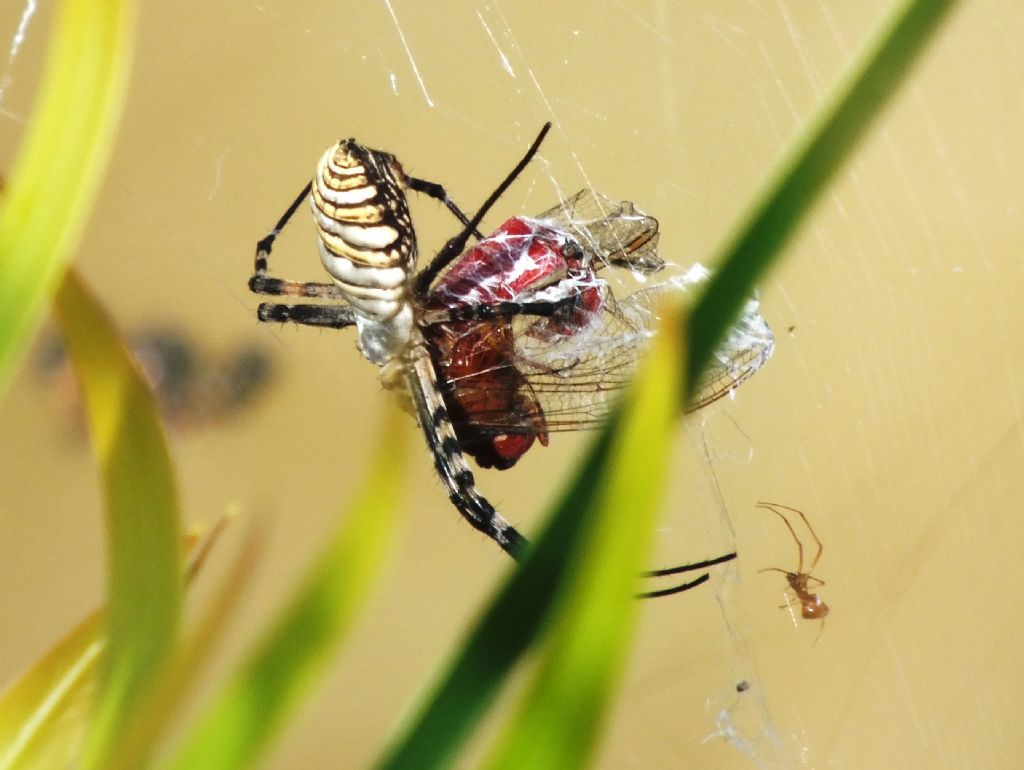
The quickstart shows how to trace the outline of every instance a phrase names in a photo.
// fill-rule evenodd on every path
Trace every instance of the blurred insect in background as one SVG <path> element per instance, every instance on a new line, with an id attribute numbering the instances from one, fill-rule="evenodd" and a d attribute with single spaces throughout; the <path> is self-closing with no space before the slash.
<path id="1" fill-rule="evenodd" d="M 789 587 L 800 604 L 802 618 L 810 620 L 822 620 L 822 630 L 824 625 L 824 619 L 830 612 L 828 605 L 815 593 L 810 592 L 812 588 L 816 588 L 826 585 L 823 581 L 810 574 L 816 567 L 823 551 L 823 546 L 804 513 L 794 508 L 775 503 L 759 502 L 756 506 L 771 511 L 783 520 L 798 548 L 798 563 L 796 572 L 775 567 L 763 568 L 760 572 L 773 571 L 780 572 L 785 575 Z M 798 514 L 817 546 L 815 555 L 805 571 L 804 566 L 804 547 L 789 519 L 782 511 Z M 789 608 L 787 603 L 783 608 Z"/>
<path id="2" fill-rule="evenodd" d="M 207 351 L 185 331 L 161 324 L 128 335 L 129 347 L 157 400 L 163 420 L 178 431 L 191 432 L 228 421 L 253 404 L 270 386 L 273 376 L 272 356 L 261 345 L 251 342 L 243 342 L 224 352 Z M 74 415 L 73 422 L 83 426 L 81 405 L 75 380 L 59 336 L 45 340 L 37 359 L 37 369 L 44 379 L 53 385 Z"/>
<path id="3" fill-rule="evenodd" d="M 512 217 L 486 238 L 477 229 L 484 216 L 534 156 L 550 127 L 547 123 L 519 163 L 469 220 L 440 185 L 407 175 L 393 155 L 344 139 L 324 153 L 314 177 L 257 247 L 250 289 L 260 294 L 316 300 L 293 304 L 261 303 L 257 319 L 333 328 L 357 327 L 359 349 L 368 360 L 381 366 L 384 385 L 406 391 L 451 501 L 467 521 L 517 559 L 524 552 L 525 540 L 480 493 L 464 455 L 486 468 L 510 469 L 536 442 L 546 446 L 550 432 L 577 430 L 602 425 L 616 396 L 629 383 L 654 331 L 656 298 L 700 280 L 691 273 L 640 286 L 666 266 L 657 253 L 658 221 L 632 206 L 585 189 L 537 217 Z M 694 409 L 729 394 L 770 357 L 774 339 L 756 310 L 744 314 L 711 371 L 704 375 Z M 287 281 L 270 277 L 267 264 L 275 238 L 308 196 L 314 212 L 321 261 L 333 280 L 329 283 Z M 410 188 L 443 202 L 464 227 L 417 273 L 417 242 L 405 194 Z M 735 557 L 727 556 L 648 574 L 662 576 L 700 569 Z M 707 573 L 692 582 L 654 593 L 675 593 L 707 580 Z M 620 276 L 638 287 L 626 295 L 618 290 Z M 605 274 L 617 272 L 615 287 Z"/>

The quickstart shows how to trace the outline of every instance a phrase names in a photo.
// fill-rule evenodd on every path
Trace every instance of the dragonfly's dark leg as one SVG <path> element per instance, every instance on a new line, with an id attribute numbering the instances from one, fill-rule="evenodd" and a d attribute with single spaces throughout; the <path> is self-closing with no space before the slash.
<path id="1" fill-rule="evenodd" d="M 652 578 L 675 575 L 707 568 L 733 560 L 737 557 L 737 552 L 732 552 L 724 555 L 700 562 L 675 567 L 649 571 L 644 573 L 644 577 L 648 577 Z"/>
<path id="2" fill-rule="evenodd" d="M 262 322 L 287 322 L 324 328 L 345 328 L 355 324 L 355 315 L 349 306 L 261 303 L 257 311 L 258 320 Z"/>
<path id="3" fill-rule="evenodd" d="M 432 363 L 426 350 L 422 346 L 412 349 L 412 359 L 407 370 L 407 381 L 419 422 L 435 460 L 437 472 L 448 490 L 451 501 L 471 525 L 492 539 L 505 551 L 516 559 L 521 558 L 527 544 L 525 538 L 512 527 L 476 489 L 474 477 L 460 448 L 437 382 Z"/>
<path id="4" fill-rule="evenodd" d="M 636 598 L 643 599 L 657 598 L 677 594 L 697 587 L 708 581 L 710 577 L 708 573 L 705 573 L 692 581 L 675 586 L 669 588 L 640 593 L 636 595 Z"/>
<path id="5" fill-rule="evenodd" d="M 695 563 L 669 568 L 649 571 L 642 574 L 645 578 L 652 578 L 670 576 L 707 568 L 733 560 L 737 557 L 737 553 L 733 552 L 715 558 Z M 639 593 L 637 598 L 656 598 L 676 594 L 696 587 L 709 580 L 709 574 L 705 573 L 694 580 L 667 588 Z"/>

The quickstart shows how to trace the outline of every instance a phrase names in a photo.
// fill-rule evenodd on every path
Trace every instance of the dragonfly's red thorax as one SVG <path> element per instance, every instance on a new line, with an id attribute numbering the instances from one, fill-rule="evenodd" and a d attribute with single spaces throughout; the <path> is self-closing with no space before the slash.
<path id="1" fill-rule="evenodd" d="M 432 289 L 429 304 L 433 307 L 456 307 L 518 300 L 525 292 L 541 289 L 567 276 L 568 265 L 562 253 L 568 236 L 538 221 L 515 216 L 458 258 Z"/>

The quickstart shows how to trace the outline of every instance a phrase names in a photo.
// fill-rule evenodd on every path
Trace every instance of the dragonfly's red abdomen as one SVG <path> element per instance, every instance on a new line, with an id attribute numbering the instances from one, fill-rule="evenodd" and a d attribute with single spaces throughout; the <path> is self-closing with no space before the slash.
<path id="1" fill-rule="evenodd" d="M 504 469 L 511 467 L 538 440 L 547 443 L 543 412 L 524 377 L 513 364 L 514 360 L 513 338 L 510 326 L 506 321 L 492 322 L 465 322 L 431 327 L 428 341 L 431 346 L 451 419 L 463 451 L 472 456 L 481 467 Z M 494 427 L 499 418 L 505 429 Z"/>

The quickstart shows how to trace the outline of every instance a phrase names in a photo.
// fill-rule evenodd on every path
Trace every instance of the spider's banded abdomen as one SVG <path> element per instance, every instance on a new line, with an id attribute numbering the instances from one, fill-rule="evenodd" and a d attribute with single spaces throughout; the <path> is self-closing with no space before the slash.
<path id="1" fill-rule="evenodd" d="M 413 326 L 411 299 L 411 282 L 417 255 L 416 240 L 405 196 L 406 180 L 401 167 L 392 155 L 363 147 L 352 139 L 340 141 L 322 156 L 313 179 L 310 200 L 317 230 L 319 251 L 322 263 L 355 312 L 360 336 L 360 349 L 374 363 L 383 364 L 398 354 L 408 345 Z"/>

